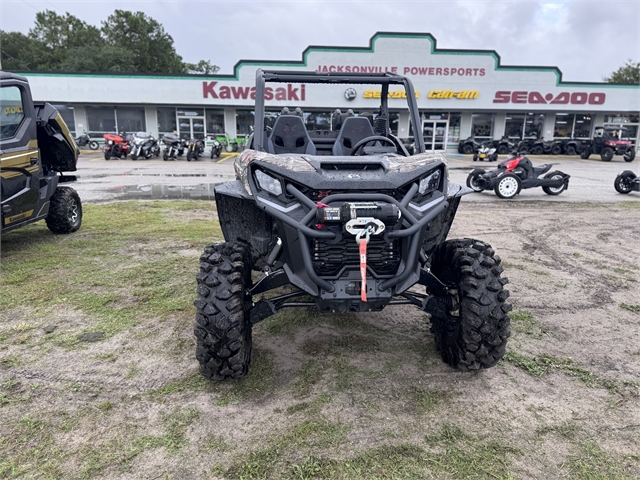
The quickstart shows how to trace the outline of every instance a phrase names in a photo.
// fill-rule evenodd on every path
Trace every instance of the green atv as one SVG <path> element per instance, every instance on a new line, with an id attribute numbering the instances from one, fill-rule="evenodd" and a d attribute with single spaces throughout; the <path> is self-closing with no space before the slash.
<path id="1" fill-rule="evenodd" d="M 59 184 L 75 181 L 76 177 L 64 173 L 76 171 L 79 151 L 68 128 L 57 110 L 48 103 L 33 104 L 29 83 L 26 78 L 7 72 L 0 72 L 0 166 L 1 188 L 1 233 L 44 219 L 48 227 L 53 233 L 66 234 L 78 230 L 82 220 L 82 205 L 76 190 Z"/>

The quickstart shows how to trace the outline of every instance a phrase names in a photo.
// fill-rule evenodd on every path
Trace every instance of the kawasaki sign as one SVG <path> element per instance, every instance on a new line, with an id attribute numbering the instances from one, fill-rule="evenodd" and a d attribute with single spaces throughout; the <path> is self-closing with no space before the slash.
<path id="1" fill-rule="evenodd" d="M 218 82 L 214 81 L 209 82 L 203 81 L 203 98 L 226 99 L 248 99 L 255 100 L 256 96 L 256 87 L 226 86 L 228 85 L 217 86 Z M 306 85 L 302 84 L 297 88 L 290 84 L 285 87 L 274 88 L 270 87 L 265 87 L 265 92 L 264 96 L 266 100 L 305 101 L 306 93 Z"/>

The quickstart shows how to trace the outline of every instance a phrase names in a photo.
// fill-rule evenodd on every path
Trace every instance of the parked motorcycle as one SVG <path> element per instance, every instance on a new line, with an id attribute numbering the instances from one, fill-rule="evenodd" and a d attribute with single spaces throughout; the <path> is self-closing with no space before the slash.
<path id="1" fill-rule="evenodd" d="M 132 135 L 121 132 L 119 135 L 115 134 L 104 134 L 105 143 L 104 156 L 105 160 L 109 160 L 111 157 L 122 158 L 122 157 L 126 158 L 130 151 Z"/>
<path id="2" fill-rule="evenodd" d="M 473 157 L 473 161 L 482 161 L 486 160 L 490 162 L 497 161 L 498 157 L 498 153 L 496 148 L 494 146 L 494 141 L 489 140 L 482 143 Z"/>
<path id="3" fill-rule="evenodd" d="M 162 138 L 162 142 L 165 146 L 163 156 L 163 160 L 167 161 L 168 159 L 176 160 L 178 155 L 179 156 L 183 155 L 184 151 L 188 146 L 188 142 L 186 140 L 182 139 L 176 134 L 172 133 L 167 133 Z"/>
<path id="4" fill-rule="evenodd" d="M 218 157 L 220 157 L 221 151 L 222 153 L 222 145 L 216 138 L 212 139 L 211 152 L 211 158 Z"/>
<path id="5" fill-rule="evenodd" d="M 523 156 L 516 156 L 508 159 L 500 163 L 495 170 L 487 172 L 482 169 L 474 169 L 467 178 L 467 186 L 477 192 L 481 192 L 488 189 L 493 189 L 498 197 L 508 199 L 515 197 L 523 189 L 538 187 L 542 187 L 543 191 L 549 195 L 558 195 L 568 188 L 570 175 L 557 171 L 547 173 L 554 164 L 543 164 L 535 168 L 529 159 Z M 545 174 L 544 178 L 538 178 Z"/>
<path id="6" fill-rule="evenodd" d="M 160 147 L 156 139 L 148 132 L 137 132 L 133 137 L 132 141 L 131 156 L 131 160 L 136 160 L 140 157 L 147 159 L 151 158 L 154 155 L 159 157 L 160 151 Z"/>
<path id="7" fill-rule="evenodd" d="M 83 134 L 75 138 L 75 142 L 79 147 L 83 147 L 88 145 L 91 150 L 99 150 L 99 143 L 91 138 L 89 134 L 85 131 L 83 131 Z"/>
<path id="8" fill-rule="evenodd" d="M 192 139 L 188 145 L 187 156 L 187 161 L 196 160 L 204 153 L 205 144 L 203 139 Z"/>

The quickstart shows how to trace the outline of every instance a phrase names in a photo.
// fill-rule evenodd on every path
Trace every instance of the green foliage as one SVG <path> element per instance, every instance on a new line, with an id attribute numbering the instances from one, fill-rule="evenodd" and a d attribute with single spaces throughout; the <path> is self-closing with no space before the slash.
<path id="1" fill-rule="evenodd" d="M 34 25 L 27 36 L 19 32 L 0 32 L 2 66 L 4 70 L 23 71 L 114 72 L 181 74 L 191 73 L 204 74 L 215 74 L 220 68 L 207 60 L 202 60 L 195 64 L 185 63 L 175 49 L 173 39 L 159 22 L 141 12 L 117 10 L 104 21 L 101 28 L 91 25 L 68 13 L 61 15 L 50 9 L 37 13 Z"/>
<path id="2" fill-rule="evenodd" d="M 604 80 L 609 83 L 626 84 L 632 84 L 636 85 L 640 84 L 640 62 L 635 62 L 631 59 L 628 59 L 625 65 L 612 72 L 610 76 L 605 78 Z"/>

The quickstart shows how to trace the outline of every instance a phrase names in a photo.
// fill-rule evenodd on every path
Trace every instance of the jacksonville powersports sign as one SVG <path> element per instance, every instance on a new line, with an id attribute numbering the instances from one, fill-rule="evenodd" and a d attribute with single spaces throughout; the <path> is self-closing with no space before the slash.
<path id="1" fill-rule="evenodd" d="M 417 92 L 418 105 L 422 108 L 477 110 L 547 110 L 560 108 L 575 111 L 634 112 L 640 110 L 640 88 L 603 83 L 566 82 L 557 68 L 529 66 L 504 66 L 495 51 L 437 49 L 435 38 L 428 34 L 378 33 L 372 37 L 368 47 L 308 47 L 298 61 L 239 61 L 231 75 L 197 76 L 92 75 L 84 74 L 24 74 L 29 78 L 36 100 L 72 103 L 198 105 L 252 107 L 255 99 L 255 69 L 294 70 L 345 73 L 396 73 L 411 77 Z M 371 108 L 380 94 L 365 85 L 346 86 L 337 84 L 334 89 L 316 85 L 268 86 L 264 92 L 269 106 L 278 107 L 295 105 L 319 108 L 333 108 L 343 106 L 347 101 L 350 108 Z M 389 104 L 401 106 L 404 93 L 392 91 Z"/>

